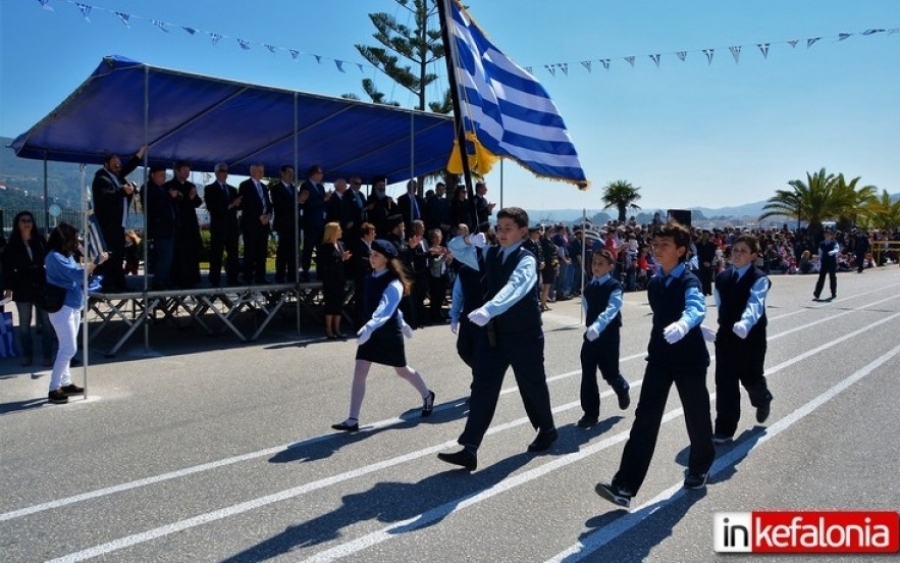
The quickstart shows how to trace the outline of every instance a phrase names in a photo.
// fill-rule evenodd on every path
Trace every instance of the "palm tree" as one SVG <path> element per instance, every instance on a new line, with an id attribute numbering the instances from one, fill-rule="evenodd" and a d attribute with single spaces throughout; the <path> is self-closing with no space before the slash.
<path id="1" fill-rule="evenodd" d="M 793 180 L 787 183 L 793 188 L 789 190 L 777 190 L 776 195 L 769 199 L 763 209 L 764 213 L 760 217 L 760 221 L 771 216 L 778 216 L 797 217 L 798 223 L 804 219 L 808 222 L 811 233 L 817 233 L 820 229 L 823 221 L 838 217 L 852 206 L 853 199 L 847 190 L 838 190 L 836 177 L 832 174 L 827 174 L 824 167 L 818 172 L 814 174 L 807 173 L 807 181 Z"/>
<path id="2" fill-rule="evenodd" d="M 836 190 L 842 194 L 847 200 L 848 208 L 838 216 L 839 229 L 846 230 L 855 225 L 867 205 L 877 202 L 877 187 L 869 185 L 857 188 L 860 177 L 856 177 L 847 183 L 843 174 L 839 174 L 836 179 Z"/>
<path id="3" fill-rule="evenodd" d="M 640 187 L 634 187 L 631 183 L 624 180 L 618 180 L 608 183 L 604 188 L 604 193 L 601 200 L 604 204 L 604 209 L 614 207 L 618 209 L 618 222 L 624 222 L 627 220 L 627 209 L 640 209 L 642 208 L 633 202 L 641 200 Z"/>
<path id="4" fill-rule="evenodd" d="M 863 212 L 863 217 L 870 226 L 875 228 L 887 230 L 892 230 L 900 226 L 900 200 L 891 202 L 891 197 L 887 190 L 883 190 L 880 198 L 877 198 L 866 206 Z"/>

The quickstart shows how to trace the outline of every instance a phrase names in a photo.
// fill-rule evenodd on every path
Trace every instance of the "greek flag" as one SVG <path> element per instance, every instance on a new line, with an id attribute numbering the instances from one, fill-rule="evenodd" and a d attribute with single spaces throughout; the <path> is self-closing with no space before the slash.
<path id="1" fill-rule="evenodd" d="M 106 245 L 98 221 L 92 211 L 89 211 L 87 219 L 87 232 L 85 236 L 85 249 L 87 261 L 95 261 L 99 255 L 106 251 Z M 118 259 L 123 259 L 123 257 L 118 257 Z"/>
<path id="2" fill-rule="evenodd" d="M 449 24 L 451 38 L 450 53 L 453 58 L 467 139 L 475 145 L 475 154 L 484 151 L 495 157 L 512 158 L 538 176 L 574 183 L 585 189 L 588 184 L 576 151 L 559 111 L 539 82 L 529 73 L 517 65 L 493 45 L 457 0 L 447 0 L 448 12 L 446 20 Z M 451 161 L 449 168 L 461 169 L 461 163 Z M 485 173 L 483 166 L 478 172 Z"/>

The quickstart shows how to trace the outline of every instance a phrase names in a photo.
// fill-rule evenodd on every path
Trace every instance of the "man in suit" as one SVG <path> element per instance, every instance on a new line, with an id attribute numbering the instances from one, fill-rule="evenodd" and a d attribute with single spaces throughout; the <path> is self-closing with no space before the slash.
<path id="1" fill-rule="evenodd" d="M 352 190 L 348 190 L 347 181 L 343 178 L 337 178 L 334 183 L 334 191 L 328 200 L 326 206 L 326 223 L 337 222 L 341 227 L 345 240 L 349 239 L 357 212 L 355 205 Z"/>
<path id="2" fill-rule="evenodd" d="M 430 231 L 437 229 L 441 230 L 444 241 L 449 241 L 450 219 L 449 201 L 446 197 L 446 186 L 443 182 L 439 182 L 435 187 L 435 195 L 426 201 L 424 221 L 427 230 Z"/>
<path id="3" fill-rule="evenodd" d="M 96 171 L 92 184 L 92 193 L 93 209 L 102 233 L 110 258 L 95 273 L 103 275 L 103 290 L 107 292 L 124 291 L 126 287 L 123 267 L 125 243 L 125 223 L 127 219 L 128 210 L 134 191 L 134 185 L 127 182 L 126 177 L 140 165 L 148 147 L 144 146 L 123 166 L 118 154 L 110 154 L 104 159 L 103 168 Z"/>
<path id="4" fill-rule="evenodd" d="M 242 213 L 240 221 L 244 244 L 244 276 L 247 284 L 265 284 L 269 283 L 265 276 L 268 239 L 272 212 L 272 207 L 268 192 L 262 182 L 265 169 L 263 164 L 257 163 L 250 166 L 250 178 L 239 185 L 240 206 Z"/>
<path id="5" fill-rule="evenodd" d="M 321 244 L 324 232 L 326 202 L 329 197 L 322 182 L 324 171 L 319 165 L 314 165 L 308 170 L 307 179 L 300 186 L 299 196 L 302 212 L 303 246 L 301 258 L 301 267 L 303 271 L 301 281 L 308 282 L 313 250 Z"/>
<path id="6" fill-rule="evenodd" d="M 386 194 L 386 178 L 382 176 L 375 178 L 372 191 L 367 200 L 365 210 L 367 214 L 367 220 L 375 226 L 378 238 L 385 238 L 392 229 L 394 225 L 389 225 L 388 218 L 399 214 L 399 210 L 396 203 L 391 197 Z"/>
<path id="7" fill-rule="evenodd" d="M 210 238 L 209 281 L 211 286 L 218 287 L 220 283 L 223 251 L 228 254 L 225 265 L 227 283 L 230 287 L 238 284 L 239 263 L 238 252 L 240 234 L 237 213 L 241 205 L 242 198 L 238 194 L 237 188 L 227 183 L 228 173 L 228 164 L 220 163 L 214 167 L 216 181 L 204 187 L 204 199 L 210 218 Z"/>
<path id="8" fill-rule="evenodd" d="M 488 190 L 486 184 L 483 182 L 477 182 L 475 188 L 475 197 L 476 219 L 477 225 L 491 220 L 490 217 L 496 204 L 494 203 L 489 203 L 486 198 L 486 194 Z"/>
<path id="9" fill-rule="evenodd" d="M 270 188 L 270 193 L 274 214 L 273 230 L 276 232 L 278 241 L 276 253 L 275 270 L 275 283 L 292 283 L 296 281 L 297 269 L 297 234 L 296 226 L 298 222 L 299 206 L 299 200 L 295 190 L 294 182 L 295 172 L 293 166 L 285 165 L 280 168 L 280 181 Z"/>
<path id="10" fill-rule="evenodd" d="M 700 279 L 702 292 L 704 296 L 712 295 L 712 283 L 715 273 L 715 263 L 716 245 L 710 238 L 710 232 L 707 228 L 702 231 L 701 237 L 696 243 L 697 254 L 699 269 L 698 276 Z"/>
<path id="11" fill-rule="evenodd" d="M 417 182 L 411 179 L 407 184 L 407 191 L 397 199 L 397 204 L 404 221 L 405 226 L 405 230 L 408 234 L 413 232 L 413 221 L 420 221 L 424 219 L 425 201 L 421 196 L 417 195 Z"/>
<path id="12" fill-rule="evenodd" d="M 366 219 L 366 214 L 365 210 L 366 204 L 366 197 L 361 191 L 362 184 L 361 180 L 357 175 L 350 178 L 349 190 L 346 198 L 348 202 L 349 213 L 351 218 L 347 226 L 347 230 L 352 237 L 357 237 L 361 235 L 361 228 L 362 224 Z"/>
<path id="13" fill-rule="evenodd" d="M 149 262 L 147 270 L 152 276 L 152 288 L 158 290 L 164 290 L 171 289 L 170 278 L 173 258 L 176 221 L 175 199 L 179 193 L 175 190 L 169 191 L 165 188 L 166 170 L 164 166 L 156 165 L 150 167 L 149 174 L 149 180 L 141 190 L 146 216 L 147 236 L 150 242 Z"/>

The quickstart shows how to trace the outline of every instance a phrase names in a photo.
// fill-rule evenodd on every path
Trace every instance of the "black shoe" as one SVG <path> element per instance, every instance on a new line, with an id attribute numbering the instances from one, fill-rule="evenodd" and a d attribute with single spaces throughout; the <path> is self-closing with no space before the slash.
<path id="1" fill-rule="evenodd" d="M 771 399 L 770 399 L 756 409 L 756 418 L 757 422 L 761 424 L 766 421 L 770 414 L 770 409 Z"/>
<path id="2" fill-rule="evenodd" d="M 435 394 L 433 391 L 429 391 L 429 396 L 423 399 L 423 407 L 421 413 L 421 417 L 428 417 L 432 414 L 434 406 Z"/>
<path id="3" fill-rule="evenodd" d="M 60 388 L 62 392 L 68 396 L 75 395 L 79 395 L 84 393 L 84 389 L 74 384 L 69 384 Z"/>
<path id="4" fill-rule="evenodd" d="M 55 404 L 64 404 L 68 403 L 68 395 L 61 389 L 57 389 L 48 393 L 48 402 Z"/>
<path id="5" fill-rule="evenodd" d="M 631 401 L 629 391 L 631 387 L 627 387 L 622 391 L 616 391 L 617 396 L 618 400 L 618 405 L 621 410 L 626 410 L 630 405 Z"/>
<path id="6" fill-rule="evenodd" d="M 577 426 L 581 428 L 590 428 L 598 423 L 598 417 L 593 417 L 585 415 L 578 420 Z"/>
<path id="7" fill-rule="evenodd" d="M 358 432 L 359 428 L 358 422 L 353 424 L 349 424 L 345 421 L 340 423 L 331 425 L 331 428 L 337 430 L 348 432 Z"/>
<path id="8" fill-rule="evenodd" d="M 614 485 L 602 483 L 598 483 L 595 487 L 595 491 L 598 495 L 614 504 L 625 508 L 629 508 L 633 495 L 631 492 L 625 489 Z"/>
<path id="9" fill-rule="evenodd" d="M 439 453 L 437 458 L 447 463 L 460 466 L 468 470 L 475 470 L 477 466 L 477 455 L 469 451 L 464 448 L 458 452 L 450 453 Z"/>
<path id="10" fill-rule="evenodd" d="M 694 475 L 688 474 L 684 481 L 683 488 L 691 490 L 699 490 L 705 488 L 707 481 L 708 473 L 698 475 Z"/>
<path id="11" fill-rule="evenodd" d="M 820 299 L 818 295 L 814 295 L 813 299 L 812 300 L 817 302 L 821 300 Z"/>
<path id="12" fill-rule="evenodd" d="M 76 358 L 73 357 L 70 361 L 70 367 L 78 367 L 82 366 L 82 362 L 80 359 Z"/>
<path id="13" fill-rule="evenodd" d="M 528 445 L 527 452 L 537 452 L 544 451 L 550 448 L 552 444 L 558 439 L 558 434 L 557 429 L 553 428 L 546 431 L 540 430 L 532 443 Z"/>
<path id="14" fill-rule="evenodd" d="M 732 436 L 727 436 L 723 434 L 714 433 L 712 437 L 713 443 L 717 445 L 721 445 L 729 443 L 733 440 Z"/>

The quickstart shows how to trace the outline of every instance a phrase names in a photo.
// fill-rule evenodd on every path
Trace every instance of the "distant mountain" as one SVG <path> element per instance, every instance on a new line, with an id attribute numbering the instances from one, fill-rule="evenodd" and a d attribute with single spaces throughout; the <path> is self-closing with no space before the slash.
<path id="1" fill-rule="evenodd" d="M 0 136 L 0 184 L 6 189 L 0 189 L 0 208 L 16 210 L 26 207 L 39 210 L 43 206 L 44 180 L 43 162 L 38 160 L 22 159 L 17 157 L 13 149 L 9 147 L 13 139 Z M 47 171 L 47 180 L 48 196 L 65 209 L 77 209 L 80 205 L 79 191 L 81 184 L 80 173 L 78 164 L 48 162 Z"/>

